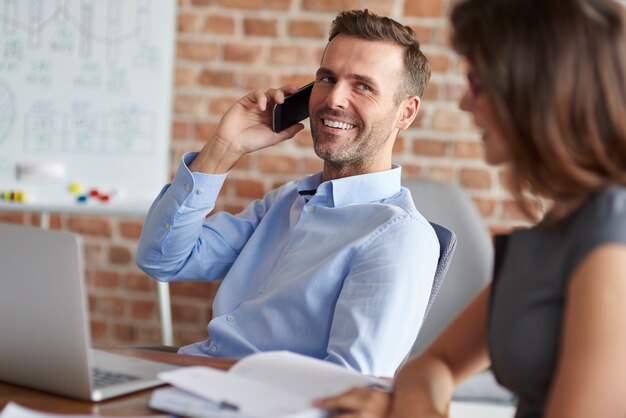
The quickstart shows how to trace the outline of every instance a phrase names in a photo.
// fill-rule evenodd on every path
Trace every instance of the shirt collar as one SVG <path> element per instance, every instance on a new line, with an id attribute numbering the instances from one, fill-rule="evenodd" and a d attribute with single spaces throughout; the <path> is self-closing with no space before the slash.
<path id="1" fill-rule="evenodd" d="M 307 191 L 316 190 L 315 196 L 320 197 L 326 195 L 332 198 L 328 204 L 335 207 L 344 206 L 350 204 L 366 203 L 383 200 L 397 194 L 401 189 L 401 167 L 394 164 L 390 170 L 346 177 L 332 180 L 321 183 L 322 176 L 322 172 L 308 176 L 297 183 L 297 191 L 303 195 L 307 194 Z"/>

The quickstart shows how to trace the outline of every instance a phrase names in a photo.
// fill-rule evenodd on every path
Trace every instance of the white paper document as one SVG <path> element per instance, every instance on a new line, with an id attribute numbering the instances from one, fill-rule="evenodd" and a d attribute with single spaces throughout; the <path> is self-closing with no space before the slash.
<path id="1" fill-rule="evenodd" d="M 179 391 L 170 391 L 160 390 L 155 392 L 150 402 L 151 407 L 173 413 L 180 413 L 181 408 L 187 408 L 185 415 L 199 418 L 226 417 L 231 416 L 257 418 L 321 418 L 327 416 L 326 412 L 312 407 L 312 402 L 317 399 L 337 394 L 356 386 L 376 386 L 386 389 L 390 388 L 389 384 L 373 377 L 364 375 L 324 361 L 284 351 L 277 351 L 251 355 L 241 360 L 227 372 L 205 367 L 187 367 L 159 374 L 159 378 L 175 387 Z M 192 395 L 185 401 L 185 395 Z M 202 406 L 202 401 L 209 402 Z M 191 413 L 196 410 L 204 412 Z"/>
<path id="2" fill-rule="evenodd" d="M 60 418 L 64 417 L 79 418 L 93 418 L 93 415 L 62 414 L 46 413 L 26 408 L 13 402 L 9 402 L 2 410 L 0 413 L 0 418 Z M 144 418 L 155 418 L 155 416 L 147 417 Z M 161 416 L 165 418 L 167 416 Z"/>

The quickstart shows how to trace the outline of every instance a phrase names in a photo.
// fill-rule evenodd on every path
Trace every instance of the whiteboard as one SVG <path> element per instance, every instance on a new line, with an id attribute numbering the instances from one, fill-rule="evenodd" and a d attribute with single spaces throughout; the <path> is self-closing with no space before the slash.
<path id="1" fill-rule="evenodd" d="M 109 207 L 136 202 L 141 208 L 151 202 L 168 178 L 168 165 L 175 26 L 175 0 L 0 0 L 0 205 L 7 207 L 5 191 L 24 192 L 27 199 L 23 206 L 74 210 L 84 205 Z M 93 189 L 110 198 L 109 202 L 92 198 L 83 203 L 77 203 L 77 191 L 69 192 L 69 184 L 79 184 L 86 193 Z"/>

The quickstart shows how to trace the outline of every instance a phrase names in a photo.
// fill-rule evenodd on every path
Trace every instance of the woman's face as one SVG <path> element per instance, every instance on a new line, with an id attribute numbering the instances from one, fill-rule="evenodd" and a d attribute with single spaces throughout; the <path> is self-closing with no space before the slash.
<path id="1" fill-rule="evenodd" d="M 475 79 L 470 67 L 468 66 L 467 74 L 468 82 L 468 86 L 467 90 L 460 101 L 460 108 L 472 114 L 475 125 L 483 131 L 482 139 L 484 144 L 484 157 L 487 163 L 494 165 L 505 163 L 510 161 L 510 151 L 505 140 L 496 123 L 491 101 L 484 90 L 480 82 Z"/>

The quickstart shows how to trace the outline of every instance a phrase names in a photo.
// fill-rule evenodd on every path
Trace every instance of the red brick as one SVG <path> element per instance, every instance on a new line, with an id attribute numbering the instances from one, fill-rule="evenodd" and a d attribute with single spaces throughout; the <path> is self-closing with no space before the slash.
<path id="1" fill-rule="evenodd" d="M 6 223 L 21 224 L 25 224 L 26 220 L 26 216 L 25 213 L 19 212 L 4 212 L 0 211 L 0 222 Z"/>
<path id="2" fill-rule="evenodd" d="M 137 240 L 140 238 L 141 233 L 143 225 L 143 221 L 120 220 L 119 224 L 119 228 L 120 234 L 123 238 L 127 238 Z"/>
<path id="3" fill-rule="evenodd" d="M 403 137 L 399 136 L 395 140 L 392 152 L 395 155 L 401 154 L 405 152 L 406 146 L 405 147 L 406 141 L 407 140 Z"/>
<path id="4" fill-rule="evenodd" d="M 108 261 L 113 264 L 123 265 L 126 264 L 130 264 L 133 260 L 132 255 L 129 249 L 125 247 L 119 246 L 111 246 L 109 252 Z"/>
<path id="5" fill-rule="evenodd" d="M 292 0 L 265 0 L 265 8 L 272 10 L 280 10 L 285 11 L 289 10 L 291 6 Z"/>
<path id="6" fill-rule="evenodd" d="M 235 192 L 238 197 L 255 199 L 262 198 L 265 193 L 265 185 L 263 181 L 252 179 L 234 179 L 235 188 Z"/>
<path id="7" fill-rule="evenodd" d="M 406 164 L 402 164 L 402 173 L 405 178 L 416 178 L 421 176 L 424 169 L 420 165 L 408 163 Z"/>
<path id="8" fill-rule="evenodd" d="M 463 96 L 466 92 L 468 87 L 466 82 L 448 82 L 445 87 L 445 97 L 447 100 L 459 103 Z"/>
<path id="9" fill-rule="evenodd" d="M 146 300 L 133 300 L 131 304 L 131 312 L 132 318 L 137 319 L 148 319 L 156 316 L 157 310 L 157 305 L 156 301 Z"/>
<path id="10" fill-rule="evenodd" d="M 431 26 L 419 25 L 408 25 L 413 29 L 417 36 L 419 42 L 422 45 L 430 43 L 433 37 L 433 29 Z"/>
<path id="11" fill-rule="evenodd" d="M 177 58 L 199 61 L 205 61 L 215 59 L 218 57 L 219 49 L 217 45 L 211 42 L 197 41 L 177 41 Z"/>
<path id="12" fill-rule="evenodd" d="M 144 273 L 128 273 L 125 278 L 126 288 L 129 290 L 138 291 L 149 292 L 155 289 L 156 285 L 156 281 Z"/>
<path id="13" fill-rule="evenodd" d="M 472 199 L 484 219 L 485 218 L 494 216 L 496 211 L 497 205 L 497 201 L 489 198 L 473 197 Z"/>
<path id="14" fill-rule="evenodd" d="M 207 111 L 207 106 L 206 99 L 200 96 L 179 94 L 175 96 L 174 103 L 174 111 L 178 113 L 184 114 L 189 116 L 198 115 L 204 115 Z"/>
<path id="15" fill-rule="evenodd" d="M 80 234 L 93 236 L 106 237 L 111 237 L 111 224 L 109 219 L 103 218 L 98 218 L 79 216 L 71 216 L 68 220 L 68 227 L 70 231 Z"/>
<path id="16" fill-rule="evenodd" d="M 204 7 L 207 6 L 211 5 L 211 4 L 213 0 L 191 0 L 191 4 L 194 6 Z"/>
<path id="17" fill-rule="evenodd" d="M 428 54 L 427 56 L 430 66 L 432 72 L 445 73 L 449 71 L 451 62 L 449 56 L 445 54 L 436 54 Z"/>
<path id="18" fill-rule="evenodd" d="M 454 157 L 461 159 L 478 159 L 482 158 L 483 154 L 483 146 L 482 142 L 474 141 L 459 141 L 454 144 Z"/>
<path id="19" fill-rule="evenodd" d="M 216 281 L 212 282 L 182 282 L 170 283 L 170 292 L 172 296 L 183 296 L 195 298 L 200 298 L 206 300 L 212 300 L 219 285 L 220 281 Z"/>
<path id="20" fill-rule="evenodd" d="M 356 9 L 358 6 L 358 0 L 303 0 L 302 9 L 306 11 L 325 12 L 339 12 L 339 11 Z"/>
<path id="21" fill-rule="evenodd" d="M 237 204 L 227 204 L 223 206 L 221 210 L 233 214 L 237 214 L 241 212 L 245 209 L 245 205 Z"/>
<path id="22" fill-rule="evenodd" d="M 231 87 L 235 87 L 235 75 L 233 71 L 213 70 L 205 70 L 200 74 L 199 81 L 199 85 L 222 87 L 230 88 Z"/>
<path id="23" fill-rule="evenodd" d="M 175 321 L 190 323 L 199 323 L 205 321 L 205 326 L 208 322 L 209 318 L 203 318 L 201 314 L 201 309 L 195 306 L 191 306 L 187 304 L 177 304 L 172 304 L 172 319 Z"/>
<path id="24" fill-rule="evenodd" d="M 433 118 L 432 127 L 437 130 L 447 132 L 461 132 L 468 131 L 470 127 L 469 115 L 459 109 L 445 108 L 440 108 L 436 110 Z"/>
<path id="25" fill-rule="evenodd" d="M 107 323 L 102 321 L 90 320 L 90 326 L 91 336 L 94 341 L 102 341 L 107 339 L 109 330 L 109 327 Z"/>
<path id="26" fill-rule="evenodd" d="M 315 21 L 311 20 L 295 20 L 288 23 L 287 33 L 292 37 L 296 37 L 322 39 L 327 39 L 329 28 L 328 22 Z"/>
<path id="27" fill-rule="evenodd" d="M 209 101 L 209 113 L 220 117 L 236 103 L 239 97 L 235 97 L 229 96 L 231 97 L 212 97 Z"/>
<path id="28" fill-rule="evenodd" d="M 250 169 L 251 165 L 251 159 L 250 155 L 243 155 L 239 160 L 233 167 L 232 170 L 241 171 L 247 171 Z"/>
<path id="29" fill-rule="evenodd" d="M 278 23 L 276 19 L 266 19 L 250 18 L 246 18 L 243 23 L 244 27 L 244 34 L 247 36 L 255 36 L 276 37 L 278 30 Z"/>
<path id="30" fill-rule="evenodd" d="M 299 148 L 303 148 L 309 150 L 313 150 L 313 143 L 311 134 L 310 130 L 306 128 L 310 124 L 308 122 L 304 122 L 305 126 L 305 129 L 301 131 L 292 139 Z"/>
<path id="31" fill-rule="evenodd" d="M 120 278 L 119 273 L 111 271 L 104 271 L 100 270 L 95 272 L 94 279 L 94 286 L 100 288 L 117 288 Z"/>
<path id="32" fill-rule="evenodd" d="M 178 14 L 178 33 L 184 33 L 197 32 L 199 25 L 199 16 L 195 13 L 186 13 L 182 12 Z"/>
<path id="33" fill-rule="evenodd" d="M 194 139 L 203 143 L 207 141 L 211 136 L 216 129 L 217 125 L 213 123 L 203 122 L 198 122 L 195 124 L 194 135 Z"/>
<path id="34" fill-rule="evenodd" d="M 417 115 L 410 128 L 423 128 L 425 123 L 424 121 L 425 121 L 426 112 L 423 107 L 420 107 L 421 110 L 419 110 Z"/>
<path id="35" fill-rule="evenodd" d="M 502 202 L 502 211 L 503 215 L 502 216 L 505 220 L 512 221 L 521 221 L 528 222 L 529 220 L 524 214 L 519 207 L 515 201 L 511 200 L 506 201 Z"/>
<path id="36" fill-rule="evenodd" d="M 264 155 L 259 157 L 259 169 L 262 173 L 275 174 L 292 174 L 297 173 L 298 163 L 297 159 L 293 157 L 287 156 L 274 156 Z"/>
<path id="37" fill-rule="evenodd" d="M 125 343 L 130 343 L 136 340 L 136 328 L 130 325 L 126 324 L 116 324 L 113 328 L 114 337 L 118 340 Z"/>
<path id="38" fill-rule="evenodd" d="M 206 18 L 204 23 L 203 32 L 211 34 L 220 35 L 233 35 L 235 32 L 235 22 L 234 18 L 225 16 L 219 16 L 211 15 Z"/>
<path id="39" fill-rule="evenodd" d="M 62 228 L 62 219 L 60 215 L 58 214 L 51 214 L 49 219 L 49 223 L 50 229 L 58 230 Z"/>
<path id="40" fill-rule="evenodd" d="M 83 247 L 84 257 L 87 265 L 97 264 L 101 263 L 102 255 L 102 248 L 99 244 L 84 243 Z"/>
<path id="41" fill-rule="evenodd" d="M 206 326 L 204 332 L 195 330 L 195 331 L 186 330 L 184 331 L 180 331 L 176 330 L 174 334 L 175 338 L 176 344 L 180 346 L 189 344 L 200 341 L 205 340 L 207 337 Z M 173 328 L 176 329 L 176 327 Z"/>
<path id="42" fill-rule="evenodd" d="M 171 130 L 171 135 L 174 140 L 180 140 L 187 139 L 189 135 L 189 125 L 187 122 L 180 120 L 173 120 Z"/>
<path id="43" fill-rule="evenodd" d="M 443 4 L 442 0 L 408 0 L 404 2 L 404 15 L 408 16 L 427 17 L 438 17 L 443 15 L 444 11 Z"/>
<path id="44" fill-rule="evenodd" d="M 428 176 L 433 179 L 438 180 L 445 182 L 453 182 L 455 175 L 455 170 L 451 167 L 446 167 L 439 166 L 435 167 L 430 168 Z"/>
<path id="45" fill-rule="evenodd" d="M 441 157 L 445 156 L 448 145 L 447 141 L 435 140 L 422 139 L 418 139 L 413 142 L 413 153 L 420 156 L 428 156 Z"/>
<path id="46" fill-rule="evenodd" d="M 320 61 L 319 57 L 317 55 L 317 51 L 301 46 L 276 46 L 271 48 L 270 57 L 270 63 L 276 65 L 291 65 L 295 66 L 318 65 Z"/>
<path id="47" fill-rule="evenodd" d="M 286 75 L 281 77 L 280 85 L 283 86 L 291 84 L 296 86 L 301 87 L 309 83 L 314 80 L 314 76 L 312 72 L 308 72 L 305 74 L 292 74 Z"/>
<path id="48" fill-rule="evenodd" d="M 145 327 L 136 327 L 137 334 L 134 341 L 138 341 L 149 344 L 154 344 L 156 345 L 161 344 L 162 340 L 161 335 L 161 331 L 159 326 L 149 326 Z"/>
<path id="49" fill-rule="evenodd" d="M 224 58 L 226 62 L 252 63 L 259 63 L 263 61 L 264 49 L 262 45 L 254 44 L 226 44 L 224 51 Z"/>
<path id="50" fill-rule="evenodd" d="M 361 0 L 359 3 L 359 8 L 363 9 L 367 9 L 376 14 L 388 16 L 393 14 L 393 10 L 395 5 L 395 0 Z M 418 0 L 404 0 L 407 1 L 420 1 Z"/>
<path id="51" fill-rule="evenodd" d="M 245 73 L 241 74 L 241 78 L 240 87 L 248 91 L 259 89 L 264 89 L 271 86 L 276 86 L 280 84 L 277 80 L 277 76 L 275 74 L 261 73 L 255 72 L 253 73 Z"/>
<path id="52" fill-rule="evenodd" d="M 304 161 L 304 167 L 305 173 L 315 173 L 319 172 L 323 170 L 323 162 L 321 159 L 317 158 L 305 158 Z"/>
<path id="53" fill-rule="evenodd" d="M 426 101 L 428 102 L 437 100 L 439 97 L 439 91 L 440 91 L 438 83 L 435 82 L 431 80 L 426 87 L 422 96 L 422 100 Z"/>
<path id="54" fill-rule="evenodd" d="M 175 87 L 189 87 L 195 85 L 198 77 L 198 70 L 192 67 L 179 65 L 175 70 Z"/>
<path id="55" fill-rule="evenodd" d="M 125 305 L 126 301 L 124 298 L 116 296 L 103 296 L 96 298 L 96 311 L 103 314 L 107 315 L 120 317 L 124 315 L 125 309 Z"/>
<path id="56" fill-rule="evenodd" d="M 489 189 L 492 185 L 492 179 L 491 174 L 488 170 L 484 169 L 476 168 L 463 168 L 460 172 L 460 182 L 463 187 L 471 189 Z"/>
<path id="57" fill-rule="evenodd" d="M 263 5 L 263 0 L 219 0 L 219 4 L 224 7 L 240 9 L 244 9 L 255 10 L 261 9 Z"/>

